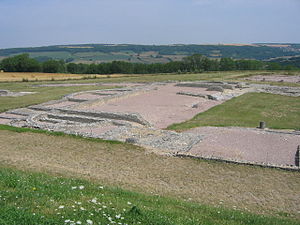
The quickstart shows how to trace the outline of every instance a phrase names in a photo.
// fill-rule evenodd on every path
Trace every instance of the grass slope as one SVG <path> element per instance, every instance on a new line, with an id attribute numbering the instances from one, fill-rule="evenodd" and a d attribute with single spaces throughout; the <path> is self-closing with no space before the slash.
<path id="1" fill-rule="evenodd" d="M 300 98 L 270 94 L 260 93 L 248 93 L 230 100 L 220 105 L 214 107 L 205 112 L 198 114 L 191 120 L 181 123 L 172 125 L 167 128 L 180 131 L 201 126 L 229 126 L 252 127 L 257 127 L 260 121 L 266 121 L 268 128 L 281 129 L 300 129 Z"/>
<path id="2" fill-rule="evenodd" d="M 144 224 L 166 225 L 177 224 L 184 225 L 207 224 L 262 224 L 266 225 L 285 224 L 300 224 L 297 220 L 286 219 L 282 219 L 274 217 L 257 215 L 233 210 L 229 210 L 222 208 L 214 208 L 168 198 L 135 193 L 116 188 L 101 185 L 83 180 L 51 176 L 39 173 L 31 173 L 0 167 L 0 224 L 10 225 L 19 224 L 25 225 L 44 224 Z"/>
<path id="3" fill-rule="evenodd" d="M 88 139 L 57 133 L 32 131 L 31 129 L 17 128 L 2 126 L 0 132 L 0 164 L 20 169 L 67 176 L 92 180 L 110 186 L 116 186 L 136 192 L 166 196 L 182 201 L 190 201 L 213 206 L 222 206 L 227 208 L 261 214 L 285 217 L 299 218 L 299 205 L 295 193 L 299 192 L 300 182 L 298 173 L 274 169 L 228 164 L 198 160 L 163 156 L 152 154 L 137 146 L 115 142 Z"/>

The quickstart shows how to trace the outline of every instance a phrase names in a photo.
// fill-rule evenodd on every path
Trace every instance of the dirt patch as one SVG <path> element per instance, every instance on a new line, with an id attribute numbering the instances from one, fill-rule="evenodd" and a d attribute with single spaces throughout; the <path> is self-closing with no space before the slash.
<path id="1" fill-rule="evenodd" d="M 178 198 L 217 206 L 221 206 L 259 213 L 267 213 L 276 214 L 280 212 L 287 212 L 299 218 L 300 207 L 299 203 L 300 181 L 299 173 L 283 171 L 274 169 L 266 169 L 255 167 L 234 165 L 201 161 L 197 160 L 175 158 L 150 154 L 137 147 L 128 145 L 116 145 L 87 141 L 66 137 L 55 137 L 42 134 L 24 133 L 18 133 L 7 131 L 0 131 L 0 163 L 22 169 L 69 175 L 89 179 L 106 184 L 115 185 L 131 190 L 144 192 L 153 194 L 170 196 Z"/>

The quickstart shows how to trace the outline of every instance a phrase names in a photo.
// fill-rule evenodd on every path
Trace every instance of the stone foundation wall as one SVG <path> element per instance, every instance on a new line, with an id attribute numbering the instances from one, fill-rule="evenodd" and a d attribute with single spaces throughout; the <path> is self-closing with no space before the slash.
<path id="1" fill-rule="evenodd" d="M 244 165 L 257 166 L 265 168 L 272 168 L 285 170 L 297 172 L 300 172 L 300 167 L 294 166 L 280 165 L 265 163 L 254 162 L 241 160 L 233 159 L 226 159 L 214 157 L 208 157 L 196 156 L 185 154 L 174 154 L 174 156 L 184 158 L 189 158 L 198 159 L 209 160 L 219 162 L 235 164 Z"/>

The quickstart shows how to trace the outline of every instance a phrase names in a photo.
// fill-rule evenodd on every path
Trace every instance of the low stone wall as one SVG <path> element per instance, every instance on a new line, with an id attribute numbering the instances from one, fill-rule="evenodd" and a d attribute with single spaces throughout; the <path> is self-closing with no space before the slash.
<path id="1" fill-rule="evenodd" d="M 111 119 L 118 120 L 122 120 L 126 121 L 133 122 L 146 126 L 150 126 L 149 122 L 143 119 L 139 114 L 135 113 L 118 113 L 112 112 L 86 111 L 70 110 L 60 109 L 57 111 L 67 114 L 76 115 L 80 115 L 89 117 L 100 118 Z"/>
<path id="2" fill-rule="evenodd" d="M 96 119 L 84 117 L 74 116 L 63 115 L 47 114 L 47 117 L 51 119 L 63 120 L 75 122 L 82 123 L 95 123 L 103 121 L 103 118 L 102 120 L 100 119 Z"/>
<path id="3" fill-rule="evenodd" d="M 234 86 L 233 85 L 221 82 L 196 82 L 198 83 L 192 82 L 194 83 L 179 83 L 174 86 L 183 87 L 193 87 L 198 88 L 196 87 L 201 88 L 209 88 L 213 86 L 218 86 L 223 88 L 224 89 L 228 89 L 233 90 L 234 88 Z"/>
<path id="4" fill-rule="evenodd" d="M 262 92 L 276 94 L 285 95 L 295 97 L 300 97 L 300 88 L 294 87 L 288 87 L 272 86 L 266 86 L 268 87 L 263 87 L 260 91 Z"/>
<path id="5" fill-rule="evenodd" d="M 247 161 L 243 160 L 231 159 L 226 159 L 215 157 L 211 157 L 195 156 L 186 154 L 182 154 L 178 153 L 173 155 L 176 157 L 187 158 L 199 159 L 208 160 L 226 163 L 237 164 L 242 165 L 257 166 L 265 168 L 272 168 L 285 170 L 297 172 L 300 172 L 300 167 L 294 166 L 270 164 L 268 163 L 263 163 Z"/>
<path id="6" fill-rule="evenodd" d="M 207 95 L 203 94 L 197 94 L 189 92 L 178 92 L 175 94 L 182 95 L 183 95 L 195 97 L 208 98 Z"/>
<path id="7" fill-rule="evenodd" d="M 0 90 L 0 97 L 18 97 L 22 96 L 37 93 L 35 92 L 12 92 L 8 90 Z"/>

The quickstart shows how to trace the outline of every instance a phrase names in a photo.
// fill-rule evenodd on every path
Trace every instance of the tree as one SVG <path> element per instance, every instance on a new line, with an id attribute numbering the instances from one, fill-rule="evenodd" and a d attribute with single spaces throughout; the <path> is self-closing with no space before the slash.
<path id="1" fill-rule="evenodd" d="M 205 70 L 205 65 L 207 61 L 207 57 L 204 56 L 200 54 L 194 54 L 194 55 L 184 58 L 184 62 L 189 70 L 190 71 L 198 71 Z"/>
<path id="2" fill-rule="evenodd" d="M 223 71 L 227 71 L 234 70 L 236 69 L 236 65 L 234 60 L 230 58 L 221 58 L 220 63 L 220 70 Z"/>
<path id="3" fill-rule="evenodd" d="M 42 64 L 43 72 L 50 73 L 65 73 L 66 71 L 65 65 L 64 61 L 60 60 L 49 60 L 47 61 Z"/>
<path id="4" fill-rule="evenodd" d="M 40 63 L 36 60 L 29 57 L 29 54 L 23 54 L 7 58 L 1 61 L 1 67 L 4 71 L 11 72 L 36 72 L 40 71 L 41 67 Z"/>

